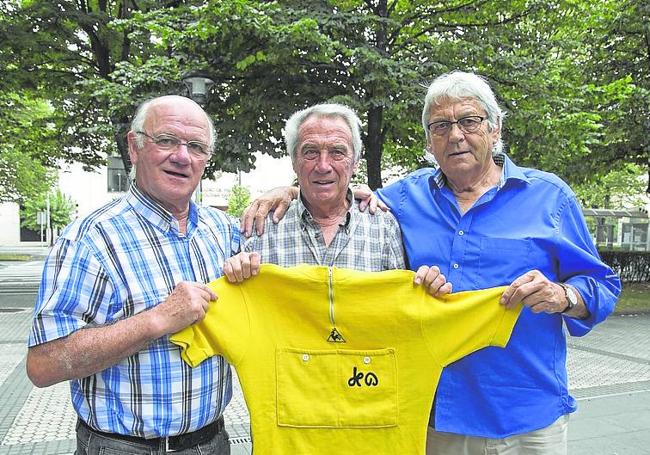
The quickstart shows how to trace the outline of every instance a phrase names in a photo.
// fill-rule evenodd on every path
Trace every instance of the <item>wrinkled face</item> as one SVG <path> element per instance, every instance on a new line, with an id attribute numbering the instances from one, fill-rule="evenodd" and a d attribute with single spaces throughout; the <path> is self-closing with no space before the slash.
<path id="1" fill-rule="evenodd" d="M 436 135 L 432 133 L 433 127 L 429 129 L 428 151 L 434 155 L 444 174 L 453 180 L 454 176 L 479 173 L 491 165 L 492 159 L 492 149 L 499 137 L 500 132 L 499 128 L 489 131 L 487 120 L 483 120 L 476 131 L 470 132 L 463 132 L 458 124 L 453 124 L 447 133 L 442 135 Z M 477 116 L 485 118 L 486 114 L 477 101 L 470 99 L 448 99 L 437 105 L 433 105 L 428 119 L 428 123 L 442 121 L 455 122 L 466 117 Z"/>
<path id="2" fill-rule="evenodd" d="M 318 207 L 325 209 L 332 209 L 345 205 L 345 199 L 348 187 L 356 167 L 352 142 L 352 133 L 346 121 L 339 117 L 323 117 L 311 116 L 299 127 L 296 154 L 293 166 L 298 178 L 302 194 L 309 208 Z"/>
<path id="3" fill-rule="evenodd" d="M 135 143 L 135 133 L 131 132 L 129 136 L 129 150 L 131 161 L 136 167 L 136 181 L 138 188 L 159 202 L 172 213 L 185 210 L 189 203 L 192 194 L 201 179 L 207 161 L 195 157 L 189 153 L 187 146 L 183 144 L 170 150 L 164 150 L 150 138 L 142 137 L 144 144 L 143 149 L 138 149 Z M 144 132 L 151 137 L 174 136 L 184 143 L 190 141 L 209 143 L 209 126 L 205 115 L 199 106 L 187 99 L 180 97 L 165 97 L 150 107 L 144 126 Z"/>

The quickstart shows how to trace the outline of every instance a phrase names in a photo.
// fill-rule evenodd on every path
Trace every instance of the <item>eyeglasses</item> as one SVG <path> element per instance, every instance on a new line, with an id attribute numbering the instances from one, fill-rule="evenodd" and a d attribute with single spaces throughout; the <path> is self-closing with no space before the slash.
<path id="1" fill-rule="evenodd" d="M 454 122 L 448 121 L 436 121 L 432 122 L 427 125 L 428 130 L 433 134 L 437 136 L 443 136 L 449 133 L 453 124 L 457 124 L 460 130 L 464 133 L 472 133 L 478 130 L 481 124 L 487 117 L 477 116 L 466 116 Z"/>
<path id="2" fill-rule="evenodd" d="M 172 135 L 167 134 L 163 134 L 155 136 L 152 136 L 142 131 L 135 132 L 144 136 L 150 139 L 160 150 L 167 151 L 175 150 L 182 145 L 186 146 L 189 153 L 196 159 L 206 161 L 210 158 L 212 152 L 207 144 L 197 141 L 190 141 L 184 142 Z"/>

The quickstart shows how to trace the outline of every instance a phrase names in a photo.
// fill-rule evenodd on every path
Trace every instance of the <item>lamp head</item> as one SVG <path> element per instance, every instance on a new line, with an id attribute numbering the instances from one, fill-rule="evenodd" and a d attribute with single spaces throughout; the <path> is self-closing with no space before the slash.
<path id="1" fill-rule="evenodd" d="M 182 79 L 188 90 L 189 97 L 197 103 L 202 106 L 206 103 L 210 89 L 214 82 L 207 73 L 197 72 L 190 72 L 183 75 Z"/>

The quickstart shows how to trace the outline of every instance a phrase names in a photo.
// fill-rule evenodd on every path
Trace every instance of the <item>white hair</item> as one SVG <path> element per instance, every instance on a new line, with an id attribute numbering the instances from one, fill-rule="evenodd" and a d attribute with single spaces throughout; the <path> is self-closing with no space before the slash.
<path id="1" fill-rule="evenodd" d="M 136 145 L 140 150 L 144 145 L 144 138 L 136 132 L 144 131 L 144 125 L 149 114 L 150 108 L 162 99 L 170 97 L 170 95 L 158 97 L 144 101 L 137 109 L 131 124 L 131 131 L 136 133 L 135 140 Z M 203 109 L 202 107 L 189 98 L 186 99 L 195 103 L 205 115 L 208 126 L 208 145 L 210 150 L 214 150 L 214 144 L 216 140 L 216 131 L 212 120 L 208 114 Z"/>
<path id="2" fill-rule="evenodd" d="M 422 113 L 422 123 L 428 143 L 430 135 L 427 125 L 432 108 L 447 99 L 474 99 L 486 112 L 489 131 L 497 128 L 501 128 L 505 113 L 498 104 L 494 93 L 484 78 L 474 73 L 455 71 L 438 76 L 428 88 Z M 500 135 L 491 152 L 498 155 L 503 149 L 503 143 Z"/>
<path id="3" fill-rule="evenodd" d="M 312 116 L 320 117 L 339 118 L 343 119 L 348 125 L 351 131 L 354 156 L 354 163 L 357 163 L 361 157 L 362 146 L 361 135 L 361 121 L 355 112 L 350 108 L 344 105 L 331 103 L 325 104 L 318 104 L 294 113 L 285 123 L 284 136 L 288 152 L 291 158 L 292 163 L 295 163 L 297 151 L 296 148 L 298 143 L 299 129 L 302 124 Z"/>

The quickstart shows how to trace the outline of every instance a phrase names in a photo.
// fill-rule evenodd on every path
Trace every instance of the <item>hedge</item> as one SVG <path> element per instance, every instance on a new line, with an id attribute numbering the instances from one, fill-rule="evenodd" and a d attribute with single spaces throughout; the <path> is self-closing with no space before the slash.
<path id="1" fill-rule="evenodd" d="M 650 252 L 611 251 L 600 251 L 601 258 L 607 264 L 618 274 L 623 282 L 650 282 Z"/>

